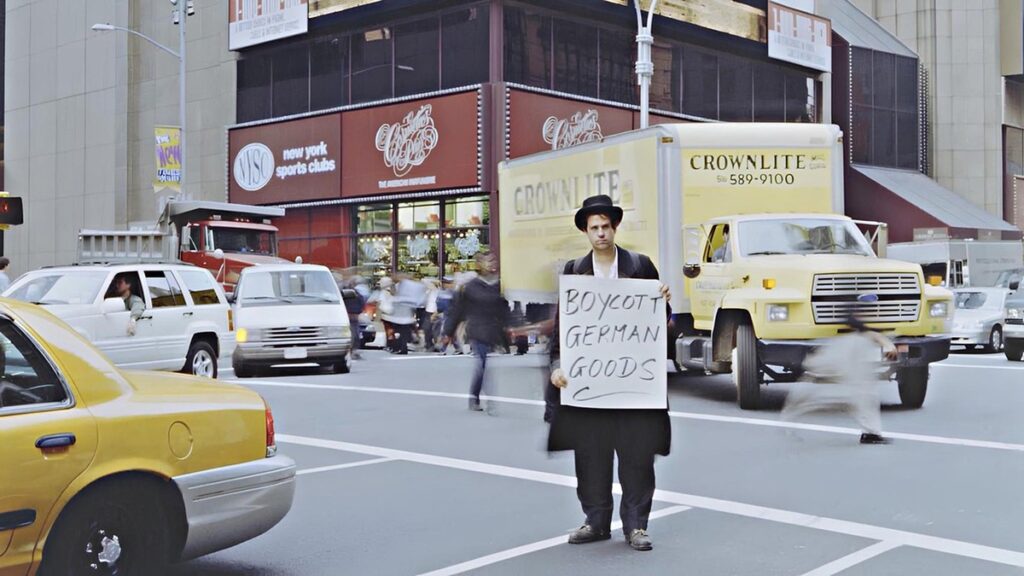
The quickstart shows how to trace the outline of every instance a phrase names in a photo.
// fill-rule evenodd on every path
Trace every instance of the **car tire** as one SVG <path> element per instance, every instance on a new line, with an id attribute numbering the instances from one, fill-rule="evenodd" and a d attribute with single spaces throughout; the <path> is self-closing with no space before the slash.
<path id="1" fill-rule="evenodd" d="M 1004 353 L 1007 359 L 1011 361 L 1020 362 L 1024 353 L 1024 342 L 1016 340 L 1010 340 L 1008 341 L 1004 341 Z"/>
<path id="2" fill-rule="evenodd" d="M 213 347 L 206 340 L 195 340 L 192 343 L 187 356 L 185 365 L 182 371 L 190 374 L 212 378 L 217 378 L 218 374 L 217 356 Z"/>
<path id="3" fill-rule="evenodd" d="M 74 498 L 61 514 L 46 541 L 39 575 L 44 576 L 74 576 L 99 573 L 133 575 L 163 574 L 168 564 L 170 552 L 169 523 L 159 497 L 153 490 L 139 490 L 137 483 L 109 482 L 87 490 Z M 107 570 L 94 570 L 91 565 L 97 565 Z"/>
<path id="4" fill-rule="evenodd" d="M 922 406 L 926 395 L 929 376 L 929 366 L 920 366 L 918 367 L 902 368 L 897 371 L 897 376 L 898 389 L 902 405 L 907 408 L 917 409 Z"/>
<path id="5" fill-rule="evenodd" d="M 997 324 L 993 328 L 990 334 L 987 346 L 984 348 L 988 352 L 997 352 L 1002 351 L 1004 346 L 1003 337 L 1001 326 Z"/>
<path id="6" fill-rule="evenodd" d="M 736 346 L 732 366 L 733 377 L 737 390 L 737 401 L 742 410 L 757 410 L 760 406 L 760 390 L 762 375 L 757 354 L 757 340 L 752 326 L 748 324 L 742 324 L 736 330 Z"/>

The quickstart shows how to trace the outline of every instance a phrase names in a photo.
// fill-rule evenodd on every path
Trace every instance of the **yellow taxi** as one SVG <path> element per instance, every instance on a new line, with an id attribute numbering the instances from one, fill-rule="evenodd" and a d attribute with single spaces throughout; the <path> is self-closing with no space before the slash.
<path id="1" fill-rule="evenodd" d="M 0 298 L 0 576 L 105 574 L 126 576 L 159 574 L 168 563 L 189 559 L 238 544 L 266 532 L 283 518 L 293 504 L 295 463 L 275 449 L 273 415 L 260 395 L 241 387 L 192 376 L 120 370 L 65 323 L 40 307 Z"/>

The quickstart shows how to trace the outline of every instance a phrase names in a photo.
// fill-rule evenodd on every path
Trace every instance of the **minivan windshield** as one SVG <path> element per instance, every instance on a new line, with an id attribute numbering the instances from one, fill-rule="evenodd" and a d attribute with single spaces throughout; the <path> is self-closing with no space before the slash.
<path id="1" fill-rule="evenodd" d="M 957 291 L 955 294 L 955 302 L 956 308 L 965 310 L 978 309 L 986 309 L 1001 310 L 1003 307 L 1003 302 L 1004 298 L 990 295 L 984 292 L 976 291 Z"/>
<path id="2" fill-rule="evenodd" d="M 741 221 L 738 225 L 740 253 L 744 256 L 787 254 L 805 255 L 810 254 L 850 254 L 872 257 L 873 253 L 865 237 L 852 221 L 846 220 L 819 218 L 800 218 Z"/>
<path id="3" fill-rule="evenodd" d="M 86 272 L 63 273 L 57 272 L 52 273 L 36 274 L 18 279 L 5 293 L 6 297 L 42 305 L 93 304 L 108 276 L 107 271 Z"/>
<path id="4" fill-rule="evenodd" d="M 340 293 L 332 275 L 327 270 L 304 270 L 260 271 L 250 268 L 243 276 L 236 290 L 239 306 L 274 304 L 282 302 L 293 304 L 306 304 L 341 303 Z"/>

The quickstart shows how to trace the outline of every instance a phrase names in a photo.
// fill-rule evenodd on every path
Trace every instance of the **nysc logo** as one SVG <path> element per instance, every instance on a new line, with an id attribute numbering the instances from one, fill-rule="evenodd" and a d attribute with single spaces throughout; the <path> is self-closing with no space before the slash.
<path id="1" fill-rule="evenodd" d="M 236 183 L 243 189 L 247 191 L 258 191 L 267 185 L 273 176 L 275 168 L 275 162 L 273 153 L 267 146 L 261 143 L 255 142 L 247 145 L 238 152 L 233 164 L 233 176 Z"/>

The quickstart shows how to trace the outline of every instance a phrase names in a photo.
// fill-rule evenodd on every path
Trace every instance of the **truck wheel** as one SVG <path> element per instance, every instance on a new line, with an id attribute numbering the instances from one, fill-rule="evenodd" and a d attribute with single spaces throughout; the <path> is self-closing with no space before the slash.
<path id="1" fill-rule="evenodd" d="M 757 354 L 757 340 L 752 326 L 748 324 L 742 324 L 737 328 L 736 337 L 737 346 L 733 353 L 734 355 L 732 366 L 733 379 L 737 389 L 737 397 L 740 408 L 746 410 L 755 410 L 759 408 L 760 402 L 760 389 L 762 377 Z"/>
<path id="2" fill-rule="evenodd" d="M 1022 356 L 1024 356 L 1024 342 L 1016 340 L 1011 340 L 1007 341 L 1004 341 L 1004 348 L 1003 350 L 1005 355 L 1008 360 L 1018 362 L 1022 360 Z"/>
<path id="3" fill-rule="evenodd" d="M 199 376 L 211 378 L 217 378 L 218 372 L 217 357 L 212 346 L 207 342 L 203 340 L 195 340 L 190 347 L 183 372 Z"/>
<path id="4" fill-rule="evenodd" d="M 899 394 L 901 399 L 902 405 L 908 408 L 920 408 L 923 404 L 927 391 L 927 387 L 929 375 L 929 370 L 928 366 L 905 368 L 897 370 L 897 378 Z"/>
<path id="5" fill-rule="evenodd" d="M 991 352 L 1000 352 L 1003 348 L 1003 339 L 1002 330 L 999 325 L 995 325 L 991 331 L 988 344 L 986 347 L 986 351 Z"/>

